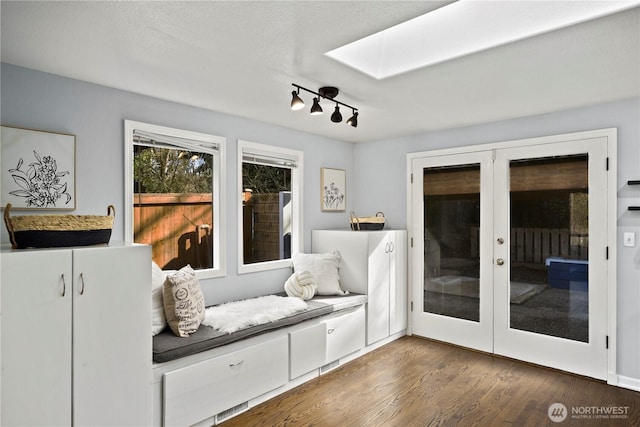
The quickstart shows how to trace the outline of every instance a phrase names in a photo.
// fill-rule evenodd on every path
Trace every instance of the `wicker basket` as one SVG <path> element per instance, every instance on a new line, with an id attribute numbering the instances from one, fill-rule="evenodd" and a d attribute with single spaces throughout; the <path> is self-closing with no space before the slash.
<path id="1" fill-rule="evenodd" d="M 110 240 L 115 212 L 115 208 L 111 205 L 107 206 L 107 216 L 91 215 L 35 215 L 10 217 L 11 204 L 7 204 L 4 214 L 4 220 L 11 240 L 12 248 L 16 249 L 35 248 L 81 246 L 105 244 Z"/>
<path id="2" fill-rule="evenodd" d="M 353 211 L 350 214 L 350 223 L 351 229 L 356 231 L 360 231 L 383 230 L 385 223 L 385 218 L 383 212 L 377 212 L 376 216 L 370 217 L 357 217 Z"/>

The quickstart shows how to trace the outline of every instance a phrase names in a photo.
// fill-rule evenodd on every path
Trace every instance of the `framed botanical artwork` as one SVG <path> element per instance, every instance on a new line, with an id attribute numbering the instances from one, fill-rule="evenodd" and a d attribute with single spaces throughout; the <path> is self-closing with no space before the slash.
<path id="1" fill-rule="evenodd" d="M 346 174 L 345 170 L 328 168 L 321 168 L 321 211 L 334 211 L 336 212 L 345 211 L 346 207 Z"/>
<path id="2" fill-rule="evenodd" d="M 75 135 L 64 134 L 2 126 L 0 130 L 0 180 L 1 184 L 0 205 L 3 207 L 10 203 L 14 209 L 55 209 L 74 210 L 76 205 L 75 186 Z"/>

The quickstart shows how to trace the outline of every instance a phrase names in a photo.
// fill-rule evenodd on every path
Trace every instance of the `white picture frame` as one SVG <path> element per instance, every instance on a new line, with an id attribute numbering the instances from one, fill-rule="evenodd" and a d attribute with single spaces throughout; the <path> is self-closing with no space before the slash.
<path id="1" fill-rule="evenodd" d="M 320 195 L 321 211 L 326 212 L 344 212 L 346 209 L 346 170 L 329 168 L 321 168 L 321 176 Z"/>
<path id="2" fill-rule="evenodd" d="M 13 209 L 46 210 L 72 210 L 76 208 L 75 179 L 75 135 L 42 131 L 5 126 L 0 127 L 0 206 L 5 207 L 9 202 Z"/>

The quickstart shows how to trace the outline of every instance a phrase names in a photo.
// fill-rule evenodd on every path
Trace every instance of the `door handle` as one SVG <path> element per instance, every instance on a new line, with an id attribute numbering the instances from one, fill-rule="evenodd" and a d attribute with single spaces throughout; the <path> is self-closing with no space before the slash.
<path id="1" fill-rule="evenodd" d="M 502 266 L 504 264 L 504 260 L 502 258 L 498 258 L 496 261 L 496 264 L 500 266 Z"/>

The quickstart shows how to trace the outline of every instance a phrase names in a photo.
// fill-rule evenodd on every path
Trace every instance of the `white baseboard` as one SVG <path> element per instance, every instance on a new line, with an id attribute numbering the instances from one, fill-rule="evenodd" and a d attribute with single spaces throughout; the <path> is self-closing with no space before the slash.
<path id="1" fill-rule="evenodd" d="M 618 379 L 617 384 L 618 387 L 626 388 L 632 390 L 640 392 L 640 379 L 638 378 L 626 377 L 621 375 L 617 375 Z"/>

